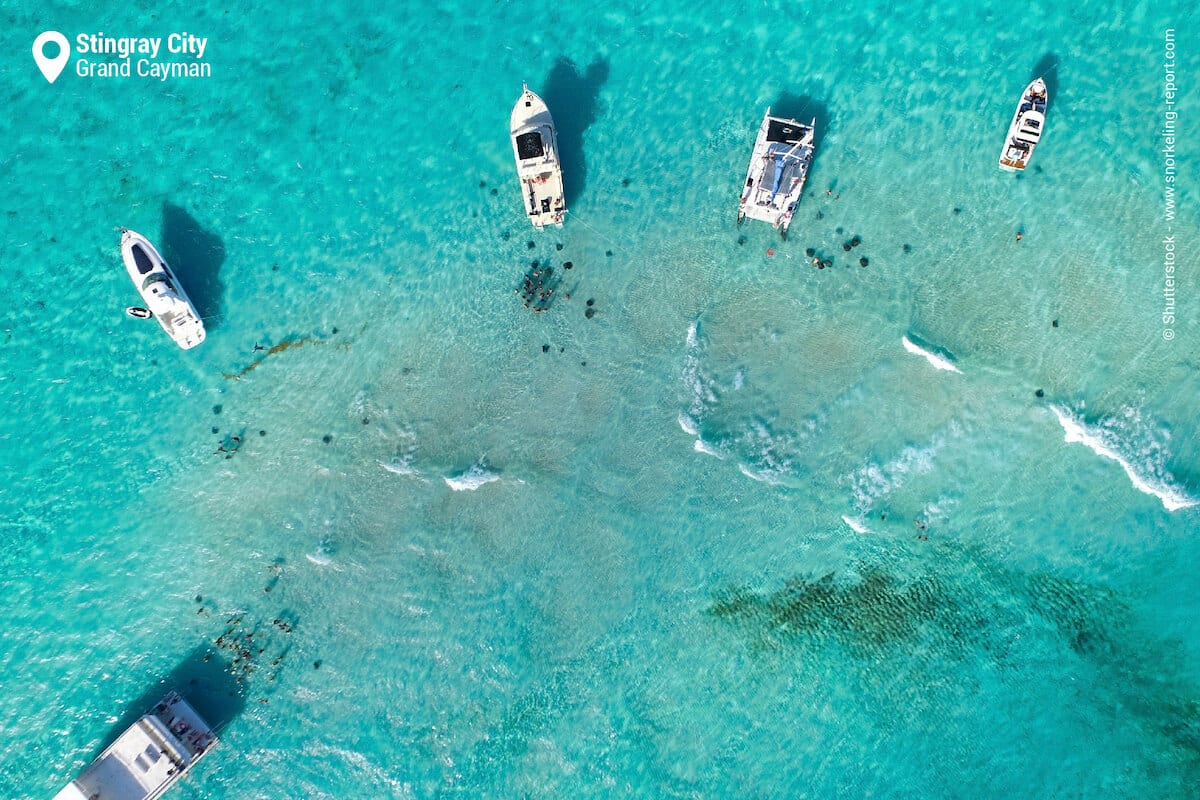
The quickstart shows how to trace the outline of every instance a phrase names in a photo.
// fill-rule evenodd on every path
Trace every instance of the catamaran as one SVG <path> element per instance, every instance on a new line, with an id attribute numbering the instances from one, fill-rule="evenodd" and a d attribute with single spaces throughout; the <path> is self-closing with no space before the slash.
<path id="1" fill-rule="evenodd" d="M 785 239 L 796 207 L 800 199 L 815 150 L 815 118 L 807 125 L 792 119 L 771 116 L 768 108 L 755 142 L 745 183 L 740 198 L 738 225 L 747 217 L 771 223 Z"/>
<path id="2" fill-rule="evenodd" d="M 130 229 L 122 229 L 121 250 L 124 262 L 130 277 L 141 296 L 147 309 L 158 321 L 166 333 L 183 349 L 190 349 L 204 341 L 206 333 L 203 322 L 164 259 L 146 237 Z"/>
<path id="3" fill-rule="evenodd" d="M 1007 134 L 1006 142 L 999 159 L 999 168 L 1008 171 L 1021 171 L 1025 169 L 1043 132 L 1048 99 L 1046 84 L 1039 76 L 1027 86 L 1022 96 Z"/>
<path id="4" fill-rule="evenodd" d="M 527 215 L 536 229 L 541 229 L 548 224 L 562 226 L 566 207 L 556 130 L 550 113 L 544 101 L 524 84 L 523 91 L 511 112 L 510 127 L 517 168 Z"/>
<path id="5" fill-rule="evenodd" d="M 124 732 L 77 777 L 54 796 L 53 800 L 155 800 L 183 776 L 217 741 L 217 735 L 192 707 L 176 691 L 171 691 L 151 710 Z"/>

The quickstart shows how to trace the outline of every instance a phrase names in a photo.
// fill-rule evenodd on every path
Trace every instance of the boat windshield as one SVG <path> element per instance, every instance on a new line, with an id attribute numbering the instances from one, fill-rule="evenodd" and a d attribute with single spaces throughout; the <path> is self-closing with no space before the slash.
<path id="1" fill-rule="evenodd" d="M 525 160 L 533 158 L 541 158 L 544 154 L 544 148 L 541 136 L 538 131 L 533 131 L 519 135 L 516 140 L 518 156 L 521 160 Z"/>
<path id="2" fill-rule="evenodd" d="M 153 284 L 160 282 L 165 283 L 168 289 L 173 289 L 170 281 L 165 272 L 155 272 L 144 279 L 142 286 L 142 290 L 144 291 L 149 289 Z"/>
<path id="3" fill-rule="evenodd" d="M 139 274 L 145 275 L 154 269 L 155 265 L 143 247 L 138 243 L 134 243 L 131 247 L 131 249 Z"/>

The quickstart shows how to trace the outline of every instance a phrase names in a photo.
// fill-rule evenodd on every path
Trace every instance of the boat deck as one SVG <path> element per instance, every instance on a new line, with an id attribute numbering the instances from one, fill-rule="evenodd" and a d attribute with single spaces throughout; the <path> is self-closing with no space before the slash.
<path id="1" fill-rule="evenodd" d="M 745 212 L 748 217 L 765 220 L 774 223 L 777 215 L 787 210 L 795 186 L 806 179 L 808 163 L 811 159 L 813 147 L 806 145 L 796 151 L 786 145 L 772 144 L 766 153 L 762 178 L 752 189 L 746 200 Z"/>
<path id="2" fill-rule="evenodd" d="M 547 225 L 562 225 L 565 212 L 565 196 L 555 128 L 550 112 L 543 100 L 523 85 L 522 94 L 514 107 L 510 120 L 510 128 L 525 212 L 535 228 L 541 229 Z"/>
<path id="3" fill-rule="evenodd" d="M 999 159 L 999 168 L 1010 171 L 1024 171 L 1043 132 L 1048 104 L 1048 98 L 1044 82 L 1038 78 L 1028 86 L 1023 94 L 1007 133 L 1006 143 Z"/>
<path id="4" fill-rule="evenodd" d="M 554 131 L 547 125 L 541 125 L 535 129 L 516 136 L 514 142 L 519 156 L 518 171 L 525 203 L 526 212 L 534 226 L 540 228 L 546 225 L 562 225 L 565 205 L 561 171 L 553 143 Z"/>
<path id="5" fill-rule="evenodd" d="M 755 145 L 739 209 L 740 215 L 769 223 L 786 231 L 802 192 L 815 150 L 815 138 L 814 125 L 805 125 L 793 120 L 771 117 L 768 112 Z"/>
<path id="6" fill-rule="evenodd" d="M 180 285 L 176 277 L 160 254 L 144 236 L 128 229 L 122 229 L 121 250 L 127 271 L 146 307 L 173 341 L 183 349 L 189 349 L 203 342 L 206 336 L 203 322 Z"/>
<path id="7" fill-rule="evenodd" d="M 170 276 L 163 271 L 151 273 L 144 281 L 141 294 L 147 307 L 171 337 L 182 346 L 193 346 L 204 340 L 205 334 L 202 322 L 194 315 L 191 307 L 179 294 Z"/>
<path id="8" fill-rule="evenodd" d="M 158 797 L 187 771 L 217 740 L 215 733 L 191 706 L 177 692 L 170 692 L 163 700 L 128 729 L 73 781 L 55 796 L 54 800 L 152 800 Z"/>

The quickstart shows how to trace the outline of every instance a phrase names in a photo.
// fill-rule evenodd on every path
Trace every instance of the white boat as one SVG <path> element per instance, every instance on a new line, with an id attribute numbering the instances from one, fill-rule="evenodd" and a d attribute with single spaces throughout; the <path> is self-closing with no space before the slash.
<path id="1" fill-rule="evenodd" d="M 1025 169 L 1043 132 L 1048 99 L 1046 85 L 1042 78 L 1037 78 L 1028 85 L 1023 93 L 1008 131 L 1006 141 L 999 160 L 999 168 L 1008 171 L 1021 171 Z"/>
<path id="2" fill-rule="evenodd" d="M 194 307 L 165 261 L 154 246 L 142 235 L 132 230 L 122 229 L 121 244 L 121 253 L 129 275 L 140 294 L 146 307 L 158 321 L 166 333 L 183 349 L 189 349 L 203 342 L 206 336 L 204 325 Z"/>
<path id="3" fill-rule="evenodd" d="M 195 710 L 176 691 L 171 691 L 151 710 L 124 732 L 77 777 L 54 796 L 53 800 L 153 800 L 159 797 L 185 774 L 218 741 L 217 736 Z"/>
<path id="4" fill-rule="evenodd" d="M 815 148 L 815 117 L 807 126 L 795 120 L 771 116 L 768 108 L 756 139 L 740 201 L 738 217 L 739 225 L 747 217 L 768 222 L 778 229 L 785 238 L 808 175 Z"/>
<path id="5" fill-rule="evenodd" d="M 566 208 L 556 130 L 550 113 L 544 101 L 524 84 L 523 91 L 513 109 L 510 120 L 511 135 L 526 212 L 535 228 L 541 229 L 548 224 L 562 226 Z"/>

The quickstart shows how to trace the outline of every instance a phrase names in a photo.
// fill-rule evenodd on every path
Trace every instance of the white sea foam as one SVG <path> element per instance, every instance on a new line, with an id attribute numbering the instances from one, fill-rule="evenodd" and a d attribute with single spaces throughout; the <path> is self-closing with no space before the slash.
<path id="1" fill-rule="evenodd" d="M 856 507 L 864 514 L 871 510 L 877 501 L 902 486 L 910 475 L 928 473 L 933 467 L 933 460 L 943 444 L 941 438 L 937 437 L 927 447 L 906 446 L 896 457 L 882 465 L 870 462 L 860 468 L 848 478 L 852 488 Z"/>
<path id="2" fill-rule="evenodd" d="M 952 497 L 945 496 L 941 496 L 936 499 L 925 504 L 920 515 L 923 520 L 929 523 L 945 520 L 958 504 L 958 500 Z"/>
<path id="3" fill-rule="evenodd" d="M 923 356 L 935 369 L 950 371 L 961 374 L 961 372 L 948 358 L 921 347 L 911 341 L 907 335 L 902 337 L 902 343 L 905 349 L 911 353 Z"/>
<path id="4" fill-rule="evenodd" d="M 1197 505 L 1199 501 L 1189 495 L 1177 486 L 1171 484 L 1171 476 L 1154 475 L 1157 470 L 1155 462 L 1161 464 L 1162 455 L 1160 446 L 1151 445 L 1140 470 L 1121 451 L 1122 447 L 1117 435 L 1118 430 L 1115 426 L 1100 424 L 1089 426 L 1068 409 L 1052 404 L 1050 408 L 1057 418 L 1065 433 L 1066 443 L 1082 443 L 1101 457 L 1117 462 L 1122 468 L 1136 489 L 1144 493 L 1157 497 L 1169 512 Z M 1127 408 L 1127 416 L 1138 419 L 1137 411 Z"/>
<path id="5" fill-rule="evenodd" d="M 389 472 L 401 476 L 420 476 L 419 471 L 409 463 L 404 461 L 390 463 L 378 462 L 380 466 Z"/>
<path id="6" fill-rule="evenodd" d="M 843 515 L 841 518 L 844 523 L 857 533 L 869 533 L 870 531 L 866 526 L 861 518 L 856 519 Z"/>
<path id="7" fill-rule="evenodd" d="M 699 335 L 699 320 L 690 323 L 687 335 L 687 345 L 688 349 L 682 375 L 683 382 L 690 395 L 687 410 L 679 414 L 678 421 L 682 430 L 690 436 L 698 436 L 701 424 L 710 407 L 717 403 L 717 397 L 714 390 L 714 381 L 701 371 L 700 358 L 703 348 Z"/>
<path id="8" fill-rule="evenodd" d="M 678 416 L 678 422 L 682 430 L 689 435 L 694 436 L 698 434 L 698 429 L 695 421 L 690 415 L 681 412 Z"/>
<path id="9" fill-rule="evenodd" d="M 723 386 L 713 377 L 705 373 L 702 366 L 706 346 L 697 320 L 689 326 L 687 337 L 687 355 L 681 376 L 685 388 L 687 408 L 678 414 L 677 421 L 682 431 L 694 437 L 693 448 L 695 452 L 721 459 L 731 457 L 739 461 L 739 470 L 750 479 L 774 485 L 789 483 L 794 478 L 800 440 L 808 436 L 788 431 L 772 430 L 772 419 L 756 418 L 733 422 L 731 427 L 710 421 L 716 414 L 721 402 L 720 392 L 723 388 L 729 391 L 744 390 L 748 384 L 745 366 L 737 368 L 729 385 Z"/>
<path id="10" fill-rule="evenodd" d="M 366 416 L 369 412 L 366 390 L 359 390 L 351 402 L 351 414 L 357 418 Z"/>
<path id="11" fill-rule="evenodd" d="M 455 476 L 446 476 L 442 479 L 453 491 L 474 491 L 487 484 L 501 479 L 499 475 L 487 469 L 482 464 L 476 463 L 465 471 Z"/>
<path id="12" fill-rule="evenodd" d="M 419 470 L 414 466 L 419 450 L 419 444 L 416 434 L 412 431 L 404 428 L 396 429 L 389 425 L 385 424 L 378 428 L 387 440 L 394 442 L 395 454 L 389 461 L 378 461 L 379 465 L 389 472 L 399 476 L 410 476 L 417 477 L 424 481 Z M 367 415 L 369 410 L 362 392 L 355 401 L 354 406 L 356 415 Z"/>
<path id="13" fill-rule="evenodd" d="M 323 537 L 314 552 L 306 554 L 306 559 L 311 563 L 317 566 L 324 567 L 328 567 L 333 565 L 334 546 L 331 539 L 327 537 Z M 328 519 L 325 525 L 329 525 Z M 334 569 L 339 569 L 335 565 Z"/>
<path id="14" fill-rule="evenodd" d="M 739 463 L 738 468 L 744 475 L 756 481 L 766 483 L 770 485 L 778 485 L 780 481 L 777 476 L 766 470 L 757 471 L 752 469 L 743 463 Z"/>

